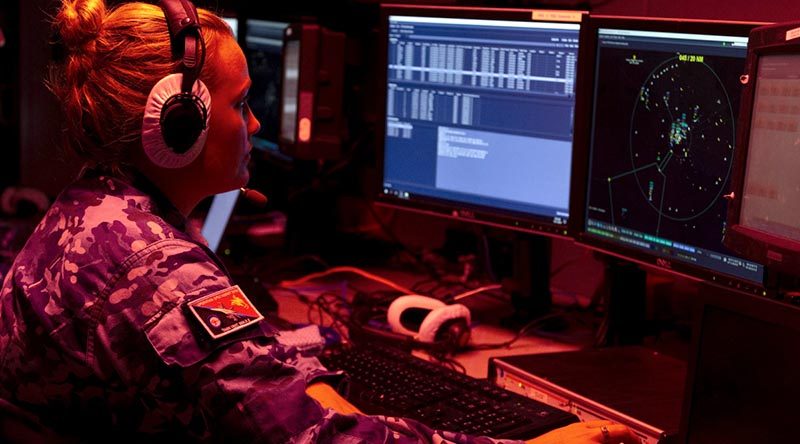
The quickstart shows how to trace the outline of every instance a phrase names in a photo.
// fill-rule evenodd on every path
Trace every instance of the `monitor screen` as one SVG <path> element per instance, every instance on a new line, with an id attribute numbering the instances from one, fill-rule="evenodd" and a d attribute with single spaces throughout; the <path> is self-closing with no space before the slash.
<path id="1" fill-rule="evenodd" d="M 385 129 L 380 200 L 407 208 L 549 234 L 564 234 L 569 213 L 570 182 L 576 78 L 581 14 L 573 15 L 578 23 L 530 20 L 532 11 L 520 11 L 514 16 L 493 17 L 493 10 L 484 10 L 474 18 L 463 16 L 470 11 L 460 8 L 453 10 L 395 11 L 388 14 L 387 37 Z"/>
<path id="2" fill-rule="evenodd" d="M 746 65 L 747 71 L 740 77 L 743 84 L 742 107 L 739 118 L 739 129 L 728 215 L 730 227 L 725 238 L 725 244 L 742 256 L 766 264 L 770 292 L 782 293 L 786 284 L 778 276 L 783 275 L 798 276 L 800 268 L 800 223 L 796 219 L 800 205 L 796 201 L 800 194 L 797 168 L 800 164 L 795 152 L 800 141 L 797 134 L 800 127 L 800 72 L 800 42 L 797 38 L 797 22 L 788 22 L 763 26 L 752 30 Z"/>
<path id="3" fill-rule="evenodd" d="M 201 232 L 203 236 L 208 242 L 208 246 L 212 251 L 217 252 L 222 239 L 240 193 L 239 189 L 215 195 L 213 199 L 203 224 Z"/>
<path id="4" fill-rule="evenodd" d="M 249 71 L 252 82 L 249 103 L 254 114 L 259 120 L 261 124 L 261 130 L 253 138 L 254 147 L 265 149 L 276 150 L 278 146 L 281 110 L 280 105 L 283 47 L 284 32 L 289 23 L 251 19 L 246 21 L 246 33 L 244 39 L 244 51 L 247 58 Z"/>
<path id="5" fill-rule="evenodd" d="M 748 147 L 739 222 L 742 226 L 795 241 L 800 241 L 800 189 L 797 178 L 800 167 L 800 158 L 794 150 L 800 143 L 798 132 L 800 123 L 800 54 L 773 54 L 760 57 L 758 63 Z"/>
<path id="6" fill-rule="evenodd" d="M 223 20 L 226 22 L 233 32 L 234 38 L 238 40 L 238 19 L 234 17 L 223 17 Z"/>
<path id="7" fill-rule="evenodd" d="M 726 202 L 722 195 L 728 192 L 741 87 L 739 80 L 746 54 L 748 25 L 698 22 L 672 23 L 667 21 L 599 18 L 592 23 L 592 38 L 596 39 L 591 80 L 594 86 L 591 131 L 589 140 L 587 181 L 581 240 L 609 252 L 696 278 L 717 280 L 758 290 L 763 280 L 763 266 L 734 256 L 721 244 L 726 228 Z"/>

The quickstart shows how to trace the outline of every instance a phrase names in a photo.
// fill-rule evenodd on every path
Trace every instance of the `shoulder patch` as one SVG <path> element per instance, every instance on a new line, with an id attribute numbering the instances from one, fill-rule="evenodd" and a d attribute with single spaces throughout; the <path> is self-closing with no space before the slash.
<path id="1" fill-rule="evenodd" d="M 254 324 L 263 319 L 261 314 L 237 285 L 216 292 L 187 302 L 187 306 L 192 315 L 202 326 L 207 333 L 215 340 Z"/>

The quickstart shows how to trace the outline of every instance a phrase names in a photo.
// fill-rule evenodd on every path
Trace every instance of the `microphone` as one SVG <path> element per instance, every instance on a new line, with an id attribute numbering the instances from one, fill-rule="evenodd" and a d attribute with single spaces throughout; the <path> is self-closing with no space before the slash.
<path id="1" fill-rule="evenodd" d="M 242 187 L 240 189 L 244 198 L 251 204 L 260 208 L 265 207 L 269 199 L 262 193 L 253 189 Z"/>

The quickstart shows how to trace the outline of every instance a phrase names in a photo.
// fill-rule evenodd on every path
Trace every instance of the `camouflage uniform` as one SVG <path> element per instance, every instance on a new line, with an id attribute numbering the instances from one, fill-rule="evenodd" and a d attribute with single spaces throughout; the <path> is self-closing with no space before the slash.
<path id="1" fill-rule="evenodd" d="M 300 356 L 295 349 L 282 346 L 275 337 L 276 330 L 264 321 L 216 341 L 208 340 L 184 311 L 184 302 L 231 286 L 230 278 L 214 254 L 199 240 L 185 233 L 185 220 L 154 187 L 141 180 L 129 181 L 90 173 L 65 190 L 44 217 L 17 258 L 0 292 L 0 397 L 35 415 L 59 434 L 77 436 L 89 441 L 173 441 L 389 443 L 425 442 L 489 443 L 493 440 L 433 431 L 415 422 L 391 418 L 338 414 L 324 409 L 304 393 L 307 383 L 329 375 L 316 359 Z"/>

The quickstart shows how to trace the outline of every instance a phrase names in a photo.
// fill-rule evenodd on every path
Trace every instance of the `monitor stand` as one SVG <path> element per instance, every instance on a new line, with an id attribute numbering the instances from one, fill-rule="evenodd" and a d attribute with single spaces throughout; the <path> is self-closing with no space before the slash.
<path id="1" fill-rule="evenodd" d="M 607 294 L 605 318 L 601 327 L 601 333 L 598 337 L 598 345 L 610 346 L 615 345 L 632 345 L 641 344 L 645 334 L 646 304 L 646 272 L 637 265 L 633 263 L 611 257 L 605 257 Z"/>
<path id="2" fill-rule="evenodd" d="M 550 286 L 550 266 L 551 244 L 550 238 L 519 233 L 514 236 L 512 255 L 512 276 L 506 283 L 511 293 L 511 300 L 514 311 L 512 322 L 523 324 L 549 313 L 552 306 L 552 300 Z"/>
<path id="3" fill-rule="evenodd" d="M 487 254 L 487 260 L 491 278 L 500 282 L 504 291 L 510 294 L 512 312 L 501 321 L 507 326 L 521 327 L 551 312 L 552 302 L 550 284 L 551 238 L 527 233 L 505 230 L 494 234 L 492 240 L 496 242 L 493 248 L 494 254 Z M 453 229 L 447 231 L 444 249 L 450 257 L 470 250 L 477 242 L 476 235 Z M 562 326 L 556 318 L 539 325 L 539 328 L 547 330 L 559 330 Z"/>

